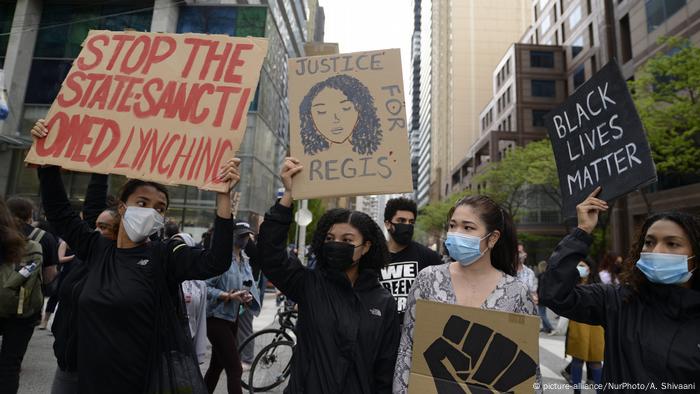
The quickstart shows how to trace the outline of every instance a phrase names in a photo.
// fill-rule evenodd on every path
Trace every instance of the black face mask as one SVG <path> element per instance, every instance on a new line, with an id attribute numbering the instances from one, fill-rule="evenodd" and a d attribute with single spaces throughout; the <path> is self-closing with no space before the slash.
<path id="1" fill-rule="evenodd" d="M 249 240 L 249 237 L 247 236 L 243 237 L 237 237 L 234 242 L 234 245 L 239 248 L 242 249 L 243 249 L 246 247 Z"/>
<path id="2" fill-rule="evenodd" d="M 414 225 L 410 224 L 398 223 L 392 223 L 393 227 L 393 231 L 391 231 L 391 235 L 393 240 L 397 243 L 401 245 L 408 245 L 411 241 L 413 237 L 414 231 Z"/>
<path id="3" fill-rule="evenodd" d="M 330 241 L 323 244 L 322 251 L 323 258 L 325 263 L 329 268 L 341 271 L 344 271 L 354 265 L 354 261 L 353 261 L 355 246 L 345 242 Z"/>

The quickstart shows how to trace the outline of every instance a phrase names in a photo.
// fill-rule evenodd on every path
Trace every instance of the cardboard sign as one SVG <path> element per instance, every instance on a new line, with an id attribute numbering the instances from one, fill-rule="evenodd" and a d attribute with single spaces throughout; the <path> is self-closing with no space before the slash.
<path id="1" fill-rule="evenodd" d="M 535 316 L 465 307 L 423 300 L 418 300 L 416 306 L 416 323 L 413 348 L 412 366 L 408 389 L 409 394 L 450 393 L 498 393 L 503 392 L 532 393 L 539 359 L 539 318 Z"/>
<path id="2" fill-rule="evenodd" d="M 411 192 L 412 184 L 404 94 L 399 49 L 289 59 L 289 87 L 291 155 L 299 159 L 304 166 L 302 172 L 294 177 L 293 198 L 298 199 Z"/>
<path id="3" fill-rule="evenodd" d="M 249 104 L 255 93 L 260 69 L 267 50 L 267 40 L 257 38 L 240 38 L 223 35 L 145 33 L 132 32 L 90 31 L 47 116 L 50 133 L 47 138 L 35 142 L 25 160 L 29 163 L 58 165 L 67 169 L 85 172 L 121 174 L 130 177 L 170 184 L 193 185 L 207 190 L 226 191 L 227 185 L 216 180 L 221 164 L 234 156 L 244 135 Z"/>
<path id="4" fill-rule="evenodd" d="M 581 203 L 598 185 L 602 186 L 601 199 L 610 201 L 657 180 L 655 165 L 646 136 L 625 81 L 616 62 L 611 61 L 567 99 L 563 105 L 547 114 L 545 120 L 555 156 L 563 199 L 563 213 L 565 217 L 576 217 L 576 204 Z"/>

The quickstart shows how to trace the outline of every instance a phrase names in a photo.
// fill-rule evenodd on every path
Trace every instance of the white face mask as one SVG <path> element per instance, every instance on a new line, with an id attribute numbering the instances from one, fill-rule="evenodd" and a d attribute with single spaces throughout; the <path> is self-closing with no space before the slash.
<path id="1" fill-rule="evenodd" d="M 151 208 L 128 206 L 122 218 L 124 228 L 130 240 L 137 243 L 142 242 L 148 237 L 161 230 L 164 226 L 164 217 L 154 209 Z"/>

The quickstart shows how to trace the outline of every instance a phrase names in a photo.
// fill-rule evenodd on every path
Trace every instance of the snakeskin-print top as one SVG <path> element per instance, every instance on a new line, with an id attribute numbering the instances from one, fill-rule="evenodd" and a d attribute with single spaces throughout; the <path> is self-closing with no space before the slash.
<path id="1" fill-rule="evenodd" d="M 408 298 L 393 381 L 393 393 L 403 394 L 407 392 L 412 358 L 413 339 L 415 324 L 416 300 L 421 299 L 451 304 L 456 304 L 457 302 L 448 263 L 440 265 L 426 267 L 420 272 L 411 288 Z M 537 315 L 536 307 L 529 293 L 527 286 L 517 279 L 504 273 L 502 279 L 480 307 L 486 309 L 525 314 Z M 537 382 L 542 382 L 538 367 Z M 536 393 L 542 390 L 535 390 Z"/>

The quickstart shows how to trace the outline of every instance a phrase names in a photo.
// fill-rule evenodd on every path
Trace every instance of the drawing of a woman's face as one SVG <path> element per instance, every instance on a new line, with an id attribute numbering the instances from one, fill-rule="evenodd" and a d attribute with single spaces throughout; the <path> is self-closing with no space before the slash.
<path id="1" fill-rule="evenodd" d="M 342 91 L 332 88 L 325 88 L 318 93 L 312 102 L 311 109 L 311 113 L 314 124 L 318 132 L 329 141 L 333 143 L 343 143 L 352 135 L 358 118 L 358 112 L 354 104 Z"/>

